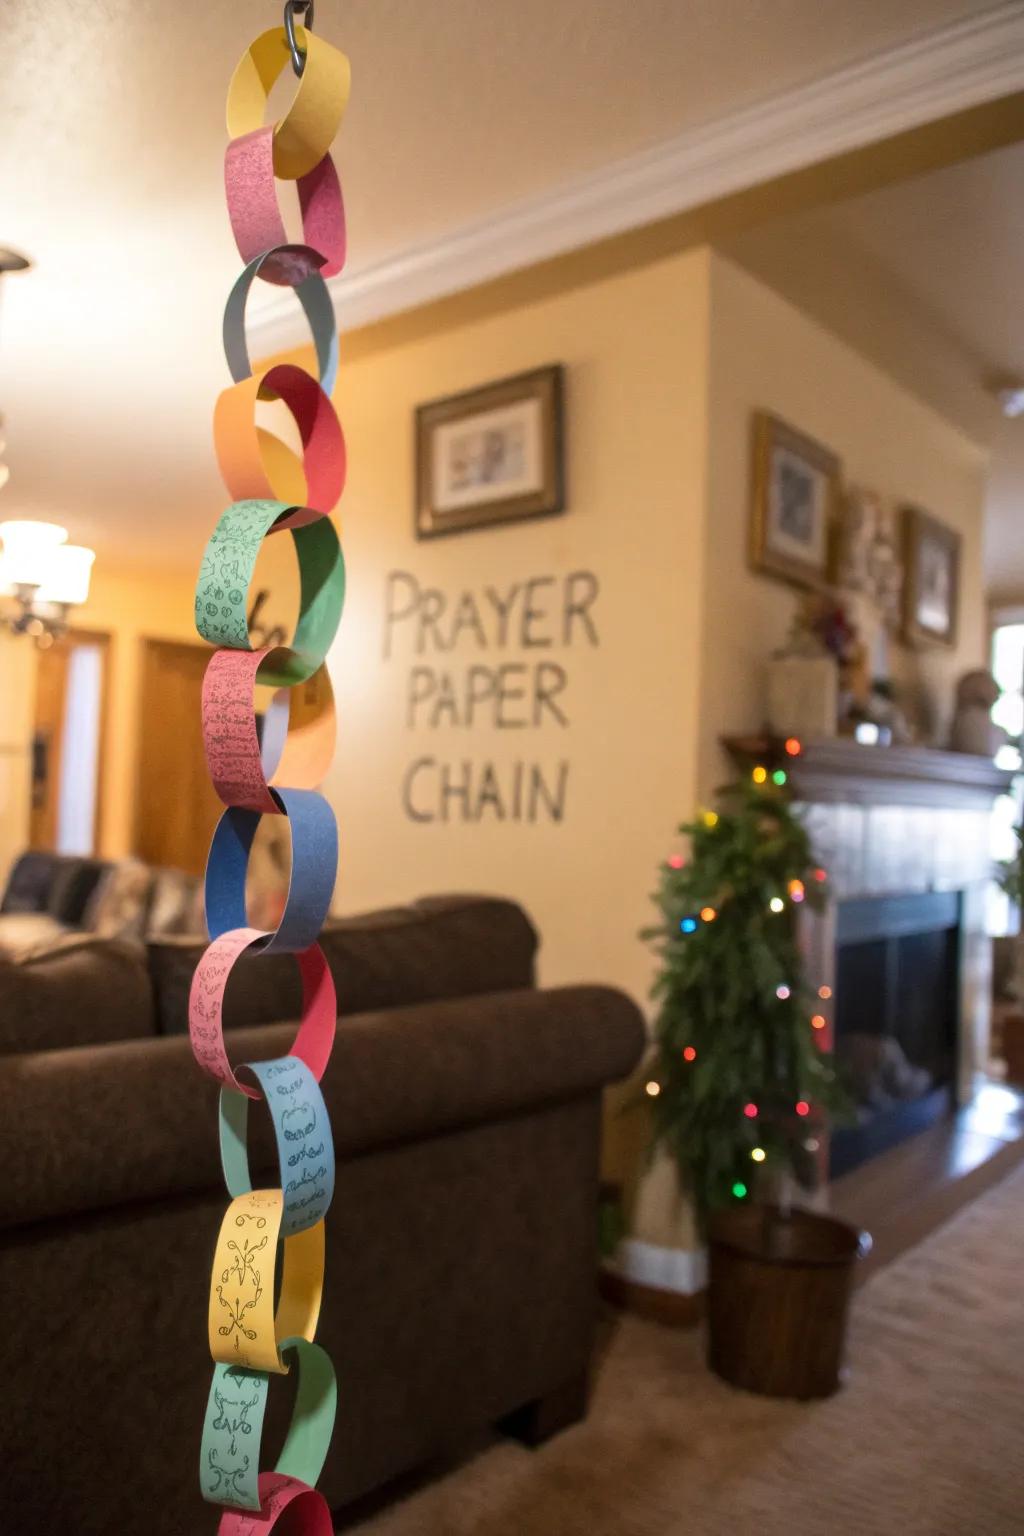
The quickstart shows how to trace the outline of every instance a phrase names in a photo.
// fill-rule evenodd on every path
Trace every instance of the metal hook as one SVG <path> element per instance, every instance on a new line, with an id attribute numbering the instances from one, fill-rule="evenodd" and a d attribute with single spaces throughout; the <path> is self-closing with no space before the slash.
<path id="1" fill-rule="evenodd" d="M 294 73 L 301 78 L 306 64 L 306 52 L 298 46 L 295 31 L 295 12 L 303 12 L 302 25 L 305 30 L 311 31 L 314 23 L 314 0 L 285 0 L 284 13 L 284 23 L 288 45 L 290 51 Z"/>

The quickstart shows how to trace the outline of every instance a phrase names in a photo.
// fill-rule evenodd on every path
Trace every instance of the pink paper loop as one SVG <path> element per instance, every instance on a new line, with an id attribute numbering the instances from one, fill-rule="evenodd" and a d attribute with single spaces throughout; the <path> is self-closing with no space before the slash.
<path id="1" fill-rule="evenodd" d="M 233 967 L 243 953 L 270 936 L 266 931 L 245 927 L 223 933 L 207 947 L 193 975 L 189 1003 L 189 1030 L 193 1054 L 201 1068 L 223 1085 L 259 1100 L 260 1090 L 242 1082 L 235 1074 L 226 1051 L 223 1027 L 223 1001 Z M 296 955 L 302 981 L 303 999 L 301 1020 L 295 1039 L 287 1054 L 301 1058 L 319 1083 L 329 1060 L 336 1032 L 337 1004 L 333 979 L 321 947 L 315 944 Z"/>
<path id="2" fill-rule="evenodd" d="M 218 1536 L 268 1536 L 284 1512 L 288 1512 L 287 1528 L 288 1536 L 333 1536 L 333 1524 L 329 1508 L 323 1495 L 297 1479 L 278 1472 L 264 1472 L 259 1475 L 258 1488 L 261 1506 L 258 1513 L 232 1509 L 225 1510 L 218 1525 Z"/>
<path id="3" fill-rule="evenodd" d="M 267 761 L 268 731 L 273 745 L 278 723 L 268 715 L 263 747 L 257 733 L 254 694 L 261 662 L 270 652 L 268 648 L 247 652 L 224 649 L 214 651 L 204 677 L 202 696 L 202 730 L 208 768 L 216 793 L 225 804 L 268 814 L 280 814 L 280 806 L 271 793 L 271 785 L 281 784 L 291 788 L 317 789 L 323 781 L 333 756 L 336 728 L 333 694 L 327 669 L 323 666 L 304 683 L 295 685 L 281 702 L 276 698 L 271 708 L 287 708 L 291 728 L 278 752 Z"/>
<path id="4" fill-rule="evenodd" d="M 261 254 L 289 243 L 279 205 L 273 167 L 273 124 L 230 141 L 225 154 L 225 187 L 229 217 L 239 253 L 247 264 Z M 328 153 L 312 171 L 297 179 L 304 243 L 325 258 L 320 274 L 326 278 L 338 274 L 345 264 L 347 245 L 345 213 L 341 186 L 332 158 Z M 267 260 L 260 269 L 260 277 L 278 286 L 292 286 L 301 279 L 296 274 L 294 262 L 285 255 Z"/>

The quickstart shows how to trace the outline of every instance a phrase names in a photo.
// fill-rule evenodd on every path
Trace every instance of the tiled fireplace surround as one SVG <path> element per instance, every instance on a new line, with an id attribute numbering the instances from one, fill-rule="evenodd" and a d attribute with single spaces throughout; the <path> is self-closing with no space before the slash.
<path id="1" fill-rule="evenodd" d="M 835 989 L 837 903 L 854 898 L 950 891 L 961 895 L 960 1029 L 955 1088 L 961 1103 L 970 1098 L 977 1078 L 987 1064 L 990 1031 L 992 944 L 985 932 L 985 895 L 992 871 L 989 826 L 993 799 L 1008 788 L 1009 777 L 984 759 L 922 749 L 868 747 L 843 741 L 808 746 L 791 778 L 817 858 L 829 874 L 830 901 L 823 913 L 807 915 L 805 936 L 809 976 Z"/>

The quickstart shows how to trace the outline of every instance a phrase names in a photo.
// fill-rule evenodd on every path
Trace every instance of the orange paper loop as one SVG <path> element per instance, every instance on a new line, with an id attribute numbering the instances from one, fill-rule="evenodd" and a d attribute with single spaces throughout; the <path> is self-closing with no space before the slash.
<path id="1" fill-rule="evenodd" d="M 331 402 L 315 379 L 294 364 L 278 364 L 262 375 L 246 379 L 225 389 L 217 400 L 214 413 L 214 445 L 224 482 L 234 501 L 269 498 L 308 508 L 314 513 L 329 514 L 341 499 L 346 477 L 346 449 L 343 429 Z M 296 422 L 303 445 L 302 461 L 278 438 L 255 424 L 256 399 L 281 398 Z"/>

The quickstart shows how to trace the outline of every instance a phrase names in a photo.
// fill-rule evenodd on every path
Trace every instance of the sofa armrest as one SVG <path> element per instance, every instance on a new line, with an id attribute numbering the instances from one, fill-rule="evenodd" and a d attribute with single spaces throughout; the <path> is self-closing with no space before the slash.
<path id="1" fill-rule="evenodd" d="M 637 1062 L 645 1039 L 641 1015 L 629 998 L 609 988 L 588 986 L 497 994 L 415 1006 L 343 1019 L 324 1085 L 338 1160 L 597 1093 L 606 1083 L 625 1076 Z M 221 1187 L 216 1130 L 216 1088 L 195 1066 L 187 1038 L 174 1037 L 18 1055 L 0 1059 L 0 1101 L 6 1106 L 0 1130 L 0 1164 L 5 1172 L 0 1227 L 8 1228 L 137 1201 L 167 1198 Z M 230 1032 L 228 1045 L 235 1063 L 286 1054 L 295 1030 L 289 1024 Z M 278 1183 L 266 1115 L 255 1115 L 251 1148 L 254 1176 Z"/>

